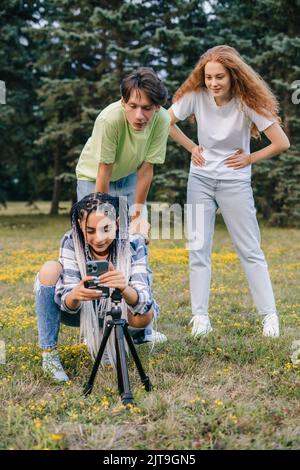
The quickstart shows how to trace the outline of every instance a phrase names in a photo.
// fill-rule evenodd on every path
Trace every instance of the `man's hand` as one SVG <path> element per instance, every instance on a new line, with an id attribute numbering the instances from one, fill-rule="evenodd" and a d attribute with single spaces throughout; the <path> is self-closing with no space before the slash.
<path id="1" fill-rule="evenodd" d="M 150 233 L 149 235 L 150 229 L 150 225 L 141 215 L 137 215 L 139 216 L 132 217 L 129 228 L 129 233 L 130 235 L 139 234 L 145 239 L 145 243 L 148 244 L 150 240 Z"/>

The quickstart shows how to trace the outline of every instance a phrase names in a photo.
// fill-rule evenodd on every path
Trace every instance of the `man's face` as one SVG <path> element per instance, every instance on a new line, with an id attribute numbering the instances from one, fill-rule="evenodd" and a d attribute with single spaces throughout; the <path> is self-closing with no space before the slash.
<path id="1" fill-rule="evenodd" d="M 151 121 L 155 113 L 159 111 L 160 106 L 153 104 L 150 99 L 144 91 L 139 89 L 140 90 L 132 90 L 129 100 L 126 102 L 122 96 L 121 102 L 125 112 L 127 120 L 132 128 L 137 131 L 142 131 Z"/>

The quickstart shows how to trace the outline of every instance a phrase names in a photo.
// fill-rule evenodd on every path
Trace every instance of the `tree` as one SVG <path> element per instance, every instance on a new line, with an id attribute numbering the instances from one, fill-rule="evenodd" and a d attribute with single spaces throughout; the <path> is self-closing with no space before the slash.
<path id="1" fill-rule="evenodd" d="M 186 78 L 204 51 L 217 44 L 227 43 L 237 48 L 242 55 L 268 82 L 279 98 L 284 126 L 292 144 L 291 151 L 253 166 L 254 189 L 259 210 L 271 224 L 298 224 L 300 220 L 299 195 L 299 159 L 300 147 L 298 106 L 291 102 L 292 83 L 299 78 L 300 0 L 265 0 L 258 2 L 247 0 L 175 0 L 171 1 L 149 0 L 4 0 L 0 8 L 0 79 L 7 82 L 7 104 L 0 107 L 0 130 L 2 137 L 0 175 L 9 198 L 32 200 L 37 197 L 52 198 L 51 214 L 57 213 L 60 198 L 74 197 L 75 167 L 81 151 L 92 130 L 95 118 L 102 109 L 120 97 L 119 87 L 121 79 L 132 69 L 142 65 L 151 66 L 165 82 L 169 90 L 168 108 L 175 91 Z M 166 164 L 157 167 L 149 198 L 168 198 L 169 202 L 184 202 L 190 155 L 170 139 L 168 145 Z M 195 124 L 191 121 L 179 125 L 192 139 L 197 140 Z M 254 150 L 267 142 L 263 139 L 253 143 Z"/>
<path id="2" fill-rule="evenodd" d="M 25 24 L 36 23 L 37 5 L 32 1 L 23 2 L 15 0 L 6 0 L 1 3 L 0 12 L 0 79 L 5 81 L 7 90 L 6 103 L 0 107 L 0 126 L 1 142 L 0 153 L 1 161 L 0 172 L 2 199 L 8 199 L 26 198 L 30 200 L 34 199 L 35 195 L 34 152 L 32 144 L 39 130 L 39 124 L 36 110 L 38 78 L 33 72 L 33 61 L 38 54 L 38 46 L 34 45 L 24 30 Z"/>
<path id="3" fill-rule="evenodd" d="M 94 0 L 84 1 L 79 0 L 75 3 L 70 0 L 46 2 L 43 21 L 47 23 L 40 28 L 31 30 L 32 37 L 44 44 L 40 57 L 35 65 L 41 74 L 42 85 L 39 91 L 40 104 L 44 127 L 36 143 L 41 149 L 51 155 L 54 181 L 51 210 L 51 214 L 57 214 L 63 180 L 75 178 L 75 166 L 83 146 L 90 134 L 96 116 L 106 105 L 120 97 L 119 86 L 129 62 L 135 60 L 138 54 L 134 49 L 134 44 L 139 35 L 137 8 L 132 4 L 118 0 L 98 2 Z"/>

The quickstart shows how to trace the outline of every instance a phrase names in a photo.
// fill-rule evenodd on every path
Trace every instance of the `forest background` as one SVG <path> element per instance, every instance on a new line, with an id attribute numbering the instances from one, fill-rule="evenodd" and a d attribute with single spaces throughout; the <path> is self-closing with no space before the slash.
<path id="1" fill-rule="evenodd" d="M 6 104 L 0 106 L 1 163 L 0 170 L 0 206 L 4 214 L 6 201 L 27 201 L 32 204 L 39 200 L 51 200 L 51 214 L 57 214 L 61 200 L 75 200 L 75 167 L 82 149 L 92 130 L 95 118 L 103 108 L 120 97 L 119 85 L 122 78 L 134 68 L 142 65 L 152 67 L 166 83 L 169 91 L 168 107 L 175 91 L 188 75 L 203 52 L 210 47 L 220 44 L 228 44 L 237 48 L 242 55 L 267 82 L 278 97 L 284 129 L 291 141 L 289 151 L 277 157 L 261 162 L 253 167 L 253 183 L 258 213 L 271 226 L 300 226 L 299 182 L 300 128 L 299 108 L 300 89 L 300 0 L 229 1 L 221 0 L 202 1 L 198 0 L 163 1 L 85 0 L 2 0 L 0 8 L 0 78 L 6 85 Z M 149 200 L 184 203 L 190 155 L 169 138 L 166 163 L 155 168 L 155 177 Z M 196 138 L 194 122 L 186 122 L 181 126 L 189 136 Z M 254 149 L 267 143 L 262 139 L 252 143 Z"/>
<path id="2" fill-rule="evenodd" d="M 300 449 L 300 314 L 299 290 L 300 156 L 300 0 L 121 1 L 113 0 L 0 0 L 0 376 L 0 449 L 169 449 Z M 153 67 L 169 89 L 168 107 L 175 91 L 191 71 L 201 54 L 210 47 L 224 43 L 234 46 L 266 81 L 278 97 L 283 125 L 292 145 L 286 153 L 253 165 L 253 184 L 262 237 L 262 247 L 267 259 L 280 318 L 280 338 L 263 338 L 261 321 L 250 296 L 247 282 L 224 223 L 218 218 L 212 257 L 212 282 L 210 292 L 210 315 L 214 331 L 206 338 L 192 338 L 190 321 L 191 314 L 188 278 L 188 253 L 183 239 L 153 239 L 149 247 L 151 269 L 154 273 L 153 292 L 162 312 L 156 327 L 168 337 L 167 343 L 138 346 L 138 352 L 154 386 L 151 394 L 144 391 L 131 359 L 129 366 L 131 385 L 137 406 L 126 410 L 121 404 L 114 370 L 105 368 L 98 372 L 93 394 L 82 400 L 82 388 L 91 371 L 92 363 L 85 345 L 78 340 L 78 329 L 61 325 L 59 351 L 65 369 L 71 380 L 62 386 L 54 383 L 42 371 L 32 286 L 37 272 L 45 261 L 57 259 L 59 241 L 69 226 L 68 210 L 75 197 L 75 167 L 81 151 L 92 130 L 96 116 L 106 106 L 120 97 L 119 86 L 121 79 L 134 68 L 143 65 Z M 190 156 L 169 139 L 165 165 L 156 167 L 149 200 L 184 204 Z M 189 136 L 196 139 L 195 123 L 189 121 L 179 124 Z M 253 149 L 267 144 L 263 138 L 252 142 Z"/>

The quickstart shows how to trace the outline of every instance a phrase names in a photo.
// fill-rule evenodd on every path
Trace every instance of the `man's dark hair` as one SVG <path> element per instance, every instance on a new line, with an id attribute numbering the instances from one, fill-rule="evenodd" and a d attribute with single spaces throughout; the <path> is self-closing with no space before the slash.
<path id="1" fill-rule="evenodd" d="M 138 92 L 140 90 L 144 91 L 154 105 L 163 105 L 166 103 L 168 95 L 168 91 L 163 83 L 158 77 L 152 68 L 146 67 L 140 67 L 125 78 L 122 81 L 120 88 L 122 97 L 123 97 L 126 103 L 129 100 L 132 90 L 136 90 Z"/>

